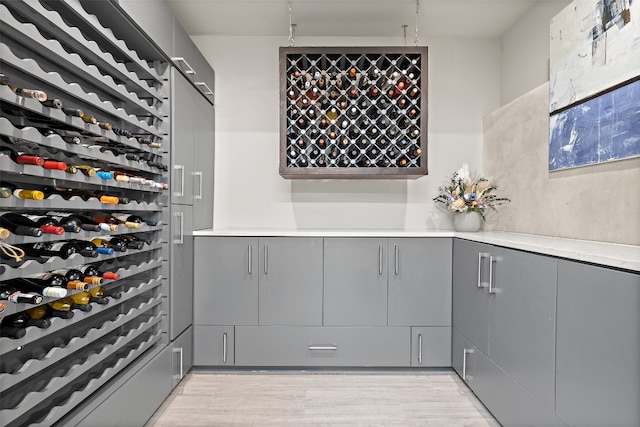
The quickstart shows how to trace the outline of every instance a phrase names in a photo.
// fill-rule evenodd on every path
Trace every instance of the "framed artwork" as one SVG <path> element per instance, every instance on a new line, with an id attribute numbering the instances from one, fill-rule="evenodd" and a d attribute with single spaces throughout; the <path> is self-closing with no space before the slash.
<path id="1" fill-rule="evenodd" d="M 575 0 L 551 20 L 550 41 L 550 123 L 549 170 L 552 171 L 640 156 L 640 0 Z"/>

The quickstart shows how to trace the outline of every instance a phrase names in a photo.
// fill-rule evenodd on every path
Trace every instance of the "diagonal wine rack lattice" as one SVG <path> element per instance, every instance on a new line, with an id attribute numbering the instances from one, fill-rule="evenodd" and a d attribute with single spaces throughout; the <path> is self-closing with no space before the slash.
<path id="1" fill-rule="evenodd" d="M 427 174 L 427 47 L 304 48 L 284 47 L 280 49 L 280 172 L 284 178 L 417 178 Z"/>

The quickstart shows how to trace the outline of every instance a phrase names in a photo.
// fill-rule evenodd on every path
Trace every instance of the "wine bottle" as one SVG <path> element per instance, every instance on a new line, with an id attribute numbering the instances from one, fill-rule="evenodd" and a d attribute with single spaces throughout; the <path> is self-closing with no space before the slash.
<path id="1" fill-rule="evenodd" d="M 112 272 L 104 272 L 94 265 L 87 265 L 83 271 L 81 266 L 80 268 L 87 278 L 89 276 L 101 277 L 108 280 L 119 280 L 119 274 Z"/>
<path id="2" fill-rule="evenodd" d="M 67 242 L 62 241 L 60 242 L 39 242 L 23 246 L 23 249 L 26 254 L 41 257 L 59 257 L 63 259 L 67 259 L 77 251 L 74 245 Z"/>
<path id="3" fill-rule="evenodd" d="M 2 73 L 0 73 L 0 85 L 8 85 L 10 81 L 9 77 Z"/>
<path id="4" fill-rule="evenodd" d="M 108 304 L 107 292 L 106 291 L 102 286 L 98 286 L 93 288 L 92 288 L 87 292 L 90 294 L 90 298 L 91 302 L 95 302 L 102 305 L 107 304 Z"/>
<path id="5" fill-rule="evenodd" d="M 116 252 L 127 252 L 127 247 L 125 242 L 115 240 L 112 245 L 111 240 L 107 239 L 99 238 L 93 238 L 92 242 L 96 247 L 101 248 L 110 248 Z"/>
<path id="6" fill-rule="evenodd" d="M 40 90 L 23 88 L 14 86 L 10 84 L 6 84 L 16 95 L 35 99 L 41 102 L 45 101 L 48 97 L 46 92 Z"/>
<path id="7" fill-rule="evenodd" d="M 62 103 L 58 98 L 50 99 L 49 98 L 42 101 L 41 100 L 41 104 L 46 107 L 58 109 L 62 109 Z"/>
<path id="8" fill-rule="evenodd" d="M 0 228 L 0 240 L 3 240 L 7 238 L 11 235 L 10 231 L 8 229 L 1 227 Z M 0 270 L 0 274 L 1 274 L 5 271 L 1 269 Z M 0 315 L 2 311 L 0 309 Z"/>
<path id="9" fill-rule="evenodd" d="M 10 183 L 0 183 L 0 198 L 7 198 L 12 196 L 22 199 L 36 200 L 40 200 L 44 199 L 45 195 L 42 191 L 31 189 L 27 189 L 19 188 L 15 185 Z"/>
<path id="10" fill-rule="evenodd" d="M 98 212 L 90 212 L 90 217 L 97 221 L 117 225 L 123 225 L 128 228 L 133 229 L 137 229 L 141 228 L 143 220 L 139 217 L 133 215 L 114 213 L 110 214 Z M 128 220 L 130 216 L 133 220 Z"/>
<path id="11" fill-rule="evenodd" d="M 126 129 L 116 128 L 112 127 L 112 130 L 116 135 L 121 136 L 128 138 L 132 138 L 133 137 L 132 132 Z"/>
<path id="12" fill-rule="evenodd" d="M 61 108 L 61 110 L 65 115 L 75 117 L 79 117 L 81 118 L 85 116 L 84 111 L 80 109 L 72 108 L 64 108 L 65 107 Z"/>
<path id="13" fill-rule="evenodd" d="M 92 116 L 84 114 L 84 115 L 81 116 L 81 119 L 86 123 L 93 124 L 97 124 L 98 122 L 96 118 Z"/>
<path id="14" fill-rule="evenodd" d="M 52 278 L 45 275 L 41 278 L 31 277 L 23 277 L 12 279 L 8 282 L 13 286 L 22 291 L 27 292 L 34 292 L 46 297 L 61 298 L 67 296 L 67 290 L 58 285 L 62 283 L 58 278 Z"/>
<path id="15" fill-rule="evenodd" d="M 153 242 L 153 240 L 145 237 L 138 234 L 125 234 L 119 236 L 131 242 L 139 242 L 143 245 L 142 246 L 147 245 L 151 245 Z M 137 244 L 136 246 L 141 246 L 139 245 Z"/>
<path id="16" fill-rule="evenodd" d="M 52 317 L 58 317 L 66 319 L 71 319 L 74 315 L 72 311 L 74 303 L 70 297 L 66 297 L 48 303 L 48 315 Z"/>
<path id="17" fill-rule="evenodd" d="M 73 308 L 78 309 L 85 312 L 88 312 L 92 310 L 92 306 L 90 305 L 91 299 L 91 295 L 86 290 L 82 292 L 76 293 L 70 296 L 70 298 L 73 302 Z"/>
<path id="18" fill-rule="evenodd" d="M 0 147 L 0 156 L 8 156 L 16 163 L 24 165 L 28 165 L 43 166 L 45 162 L 45 159 L 39 156 L 29 155 L 22 152 L 18 152 L 14 150 L 7 147 Z"/>
<path id="19" fill-rule="evenodd" d="M 30 308 L 26 312 L 30 318 L 30 323 L 38 327 L 43 328 L 47 328 L 52 324 L 48 318 L 47 307 L 46 305 L 41 305 L 39 306 Z"/>
<path id="20" fill-rule="evenodd" d="M 48 215 L 56 219 L 60 225 L 64 228 L 66 232 L 72 232 L 76 233 L 82 230 L 88 231 L 92 231 L 96 232 L 102 230 L 101 226 L 93 221 L 90 223 L 84 222 L 82 217 L 76 216 L 74 214 L 59 212 L 47 212 L 47 216 Z M 107 231 L 112 231 L 109 226 Z"/>
<path id="21" fill-rule="evenodd" d="M 69 242 L 75 246 L 77 252 L 86 257 L 97 257 L 99 254 L 112 255 L 116 252 L 111 248 L 101 247 L 97 247 L 92 241 L 82 240 L 73 240 Z"/>
<path id="22" fill-rule="evenodd" d="M 101 278 L 96 278 L 100 280 L 88 281 L 84 280 L 85 276 L 80 270 L 76 269 L 71 269 L 67 270 L 57 270 L 52 273 L 61 275 L 65 278 L 66 282 L 65 288 L 69 289 L 86 291 L 90 284 L 98 284 L 102 283 Z"/>
<path id="23" fill-rule="evenodd" d="M 13 233 L 13 234 L 37 237 L 42 237 L 43 232 L 37 224 L 26 217 L 17 213 L 9 212 L 4 213 L 0 212 L 0 225 Z"/>
<path id="24" fill-rule="evenodd" d="M 18 339 L 24 337 L 26 333 L 27 322 L 29 318 L 28 313 L 23 312 L 10 315 L 3 318 L 0 323 L 0 337 L 5 337 L 14 339 Z"/>
<path id="25" fill-rule="evenodd" d="M 0 284 L 0 300 L 3 300 L 15 303 L 22 303 L 39 304 L 43 301 L 43 297 L 41 295 L 31 292 L 23 292 L 6 282 Z"/>
<path id="26" fill-rule="evenodd" d="M 25 214 L 26 217 L 33 221 L 40 226 L 40 228 L 44 233 L 49 234 L 61 235 L 64 234 L 65 230 L 58 222 L 55 218 L 45 215 L 39 215 Z"/>
<path id="27" fill-rule="evenodd" d="M 97 172 L 93 167 L 86 165 L 75 165 L 77 169 L 81 171 L 85 176 L 92 177 L 96 176 Z"/>

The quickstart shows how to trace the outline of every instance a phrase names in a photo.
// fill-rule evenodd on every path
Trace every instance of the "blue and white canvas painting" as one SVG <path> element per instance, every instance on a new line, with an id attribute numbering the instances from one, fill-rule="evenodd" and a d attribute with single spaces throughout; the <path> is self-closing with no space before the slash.
<path id="1" fill-rule="evenodd" d="M 634 82 L 551 116 L 550 121 L 549 169 L 551 171 L 640 156 L 640 79 Z"/>

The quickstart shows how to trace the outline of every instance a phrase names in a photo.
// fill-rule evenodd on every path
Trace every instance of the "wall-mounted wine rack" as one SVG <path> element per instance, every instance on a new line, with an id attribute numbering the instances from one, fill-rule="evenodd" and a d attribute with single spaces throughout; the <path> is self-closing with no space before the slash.
<path id="1" fill-rule="evenodd" d="M 416 178 L 427 175 L 427 90 L 428 76 L 427 47 L 313 47 L 282 47 L 280 51 L 280 174 L 286 178 Z"/>

